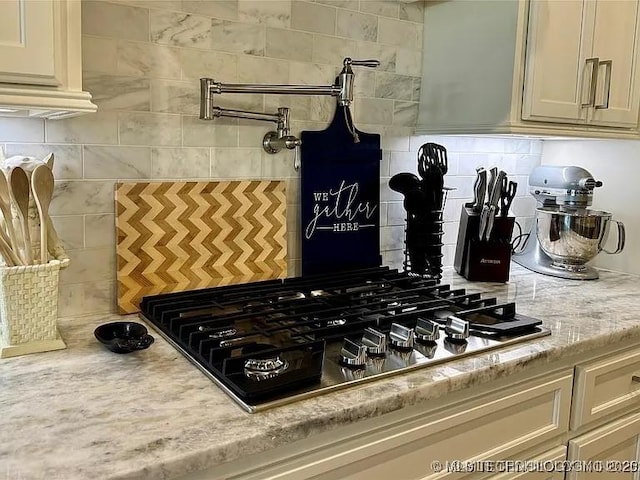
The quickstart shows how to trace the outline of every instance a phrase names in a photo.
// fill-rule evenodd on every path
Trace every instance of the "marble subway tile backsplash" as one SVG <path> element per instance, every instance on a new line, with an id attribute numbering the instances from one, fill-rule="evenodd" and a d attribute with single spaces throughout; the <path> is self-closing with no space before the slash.
<path id="1" fill-rule="evenodd" d="M 378 17 L 374 15 L 364 14 L 346 10 L 340 10 L 337 17 L 336 32 L 338 36 L 350 38 L 363 41 L 376 42 L 378 35 Z"/>
<path id="2" fill-rule="evenodd" d="M 381 60 L 379 69 L 356 68 L 354 114 L 358 129 L 380 134 L 383 151 L 380 185 L 381 246 L 384 263 L 399 267 L 403 259 L 404 211 L 401 197 L 387 187 L 390 176 L 400 171 L 417 172 L 417 150 L 426 140 L 439 142 L 448 148 L 450 165 L 445 184 L 457 188 L 449 193 L 445 213 L 445 265 L 452 262 L 461 205 L 469 200 L 477 165 L 501 167 L 522 183 L 512 209 L 526 225 L 534 209 L 526 190 L 527 173 L 540 162 L 541 142 L 529 139 L 413 136 L 419 96 L 424 2 L 358 0 L 87 0 L 82 2 L 82 41 L 84 89 L 90 91 L 99 107 L 98 113 L 57 121 L 0 117 L 0 144 L 9 156 L 20 154 L 41 157 L 53 151 L 56 186 L 51 208 L 52 219 L 73 262 L 61 277 L 60 312 L 62 316 L 115 311 L 116 279 L 114 188 L 116 181 L 141 181 L 223 179 L 285 179 L 287 183 L 289 274 L 300 273 L 299 173 L 293 169 L 294 154 L 289 150 L 270 156 L 261 149 L 262 136 L 274 126 L 263 122 L 222 118 L 209 122 L 199 120 L 199 78 L 207 76 L 224 83 L 257 83 L 330 85 L 339 71 L 344 57 Z M 216 100 L 220 107 L 273 113 L 279 106 L 291 108 L 292 132 L 324 129 L 333 117 L 336 103 L 333 97 L 247 94 L 222 94 Z"/>
<path id="3" fill-rule="evenodd" d="M 165 146 L 180 145 L 182 140 L 181 131 L 182 119 L 180 115 L 174 114 L 138 113 L 131 113 L 127 112 L 118 114 L 118 129 L 120 144 L 125 145 L 161 145 Z"/>
<path id="4" fill-rule="evenodd" d="M 96 146 L 88 145 L 83 148 L 84 166 L 84 178 L 89 179 L 111 179 L 116 178 L 139 179 L 149 178 L 151 173 L 151 162 L 150 149 L 146 147 L 104 146 Z"/>
<path id="5" fill-rule="evenodd" d="M 291 9 L 291 29 L 300 30 L 310 32 L 331 35 L 335 34 L 337 9 L 315 3 L 303 1 L 293 1 Z"/>
<path id="6" fill-rule="evenodd" d="M 291 0 L 272 0 L 268 1 L 258 0 L 238 0 L 238 20 L 248 23 L 261 24 L 273 27 L 286 28 L 290 28 L 291 8 Z"/>
<path id="7" fill-rule="evenodd" d="M 118 144 L 118 116 L 117 112 L 104 110 L 94 114 L 56 121 L 41 121 L 31 120 L 36 124 L 39 122 L 44 122 L 46 133 L 47 142 L 54 143 L 81 144 Z M 10 136 L 2 139 L 8 141 L 13 141 L 13 137 Z"/>
<path id="8" fill-rule="evenodd" d="M 141 8 L 131 5 L 126 5 L 122 3 L 115 3 L 96 1 L 83 2 L 82 9 L 82 29 L 84 34 L 143 41 L 149 41 L 150 10 L 146 8 Z"/>
<path id="9" fill-rule="evenodd" d="M 217 50 L 260 56 L 264 55 L 266 46 L 265 39 L 265 27 L 225 20 L 218 20 L 214 19 L 212 23 L 212 44 Z"/>
<path id="10" fill-rule="evenodd" d="M 100 213 L 113 213 L 114 209 L 114 188 L 115 180 L 87 180 L 83 181 L 75 180 L 67 181 L 56 181 L 50 211 L 50 216 L 63 215 L 78 215 Z"/>
<path id="11" fill-rule="evenodd" d="M 203 49 L 207 49 L 211 47 L 212 38 L 211 31 L 211 18 L 202 16 L 175 12 L 152 9 L 150 19 L 150 36 L 152 42 L 160 44 Z"/>
<path id="12" fill-rule="evenodd" d="M 413 22 L 409 22 L 387 18 L 380 17 L 379 24 L 379 42 L 384 44 L 393 45 L 404 48 L 420 49 L 422 44 L 422 32 L 423 26 Z"/>
<path id="13" fill-rule="evenodd" d="M 151 150 L 151 179 L 177 179 L 206 178 L 210 175 L 211 153 L 209 148 L 190 148 L 186 147 L 170 148 L 153 147 Z"/>
<path id="14" fill-rule="evenodd" d="M 99 93 L 93 94 L 93 99 L 100 110 L 107 110 L 151 111 L 151 97 L 150 80 L 145 78 L 109 75 L 109 74 L 87 72 L 83 76 L 83 86 L 89 91 Z"/>
<path id="15" fill-rule="evenodd" d="M 214 16 L 218 18 L 229 19 L 238 19 L 238 0 L 178 0 L 177 10 L 181 9 L 186 12 L 196 13 L 201 15 Z"/>

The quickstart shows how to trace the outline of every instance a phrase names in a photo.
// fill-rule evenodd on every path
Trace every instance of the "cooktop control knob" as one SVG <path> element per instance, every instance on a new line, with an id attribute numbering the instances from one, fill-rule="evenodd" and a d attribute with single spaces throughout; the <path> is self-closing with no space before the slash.
<path id="1" fill-rule="evenodd" d="M 466 341 L 452 340 L 445 339 L 443 343 L 445 350 L 455 355 L 459 355 L 465 352 L 467 348 L 468 344 Z"/>
<path id="2" fill-rule="evenodd" d="M 421 318 L 419 318 L 416 325 L 415 330 L 416 341 L 423 343 L 434 342 L 438 340 L 440 332 L 439 324 L 429 320 Z"/>
<path id="3" fill-rule="evenodd" d="M 389 335 L 389 342 L 391 347 L 400 350 L 409 350 L 413 348 L 415 338 L 415 334 L 414 330 L 404 326 L 396 323 L 392 323 L 391 328 Z"/>
<path id="4" fill-rule="evenodd" d="M 366 364 L 366 348 L 365 346 L 354 342 L 346 338 L 340 353 L 340 363 L 345 366 L 352 368 L 364 368 Z"/>
<path id="5" fill-rule="evenodd" d="M 447 318 L 447 323 L 445 329 L 445 331 L 449 340 L 460 341 L 465 341 L 469 336 L 469 322 L 453 315 L 452 315 Z"/>
<path id="6" fill-rule="evenodd" d="M 371 356 L 384 356 L 386 349 L 386 338 L 385 334 L 369 327 L 364 330 L 364 333 L 361 342 L 366 348 L 367 354 Z"/>

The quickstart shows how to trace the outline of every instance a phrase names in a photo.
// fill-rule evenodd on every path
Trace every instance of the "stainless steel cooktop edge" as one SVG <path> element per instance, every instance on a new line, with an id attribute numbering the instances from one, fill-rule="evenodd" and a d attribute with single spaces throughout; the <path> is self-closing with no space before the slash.
<path id="1" fill-rule="evenodd" d="M 256 413 L 280 406 L 347 388 L 353 386 L 387 378 L 423 368 L 442 364 L 478 354 L 500 349 L 529 341 L 538 338 L 550 335 L 551 331 L 547 328 L 542 326 L 536 327 L 536 331 L 525 335 L 498 341 L 458 353 L 452 356 L 437 358 L 428 358 L 423 355 L 416 353 L 420 358 L 411 364 L 365 376 L 361 378 L 345 379 L 337 383 L 328 383 L 323 379 L 320 385 L 316 384 L 296 393 L 277 399 L 255 405 L 247 403 L 239 397 L 223 383 L 219 380 L 184 349 L 159 329 L 140 312 L 139 317 L 145 321 L 164 339 L 181 353 L 194 365 L 237 403 L 241 407 L 248 413 Z"/>

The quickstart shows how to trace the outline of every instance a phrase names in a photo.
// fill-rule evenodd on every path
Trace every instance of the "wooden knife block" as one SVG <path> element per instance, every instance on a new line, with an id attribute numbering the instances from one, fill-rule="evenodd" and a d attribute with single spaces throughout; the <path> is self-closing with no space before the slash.
<path id="1" fill-rule="evenodd" d="M 503 283 L 509 280 L 511 252 L 511 240 L 515 219 L 514 217 L 495 217 L 493 228 L 489 241 L 479 239 L 480 214 L 463 205 L 461 212 L 458 235 L 454 260 L 454 269 L 469 281 L 499 282 Z"/>

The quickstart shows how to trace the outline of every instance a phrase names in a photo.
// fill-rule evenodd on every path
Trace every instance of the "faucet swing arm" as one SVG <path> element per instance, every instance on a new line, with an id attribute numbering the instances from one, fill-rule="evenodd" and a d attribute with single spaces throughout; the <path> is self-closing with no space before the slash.
<path id="1" fill-rule="evenodd" d="M 213 94 L 236 93 L 281 94 L 304 95 L 327 95 L 338 97 L 338 105 L 348 108 L 353 100 L 353 92 L 354 74 L 351 66 L 377 67 L 381 63 L 377 60 L 353 60 L 347 56 L 343 61 L 343 67 L 334 84 L 330 85 L 293 85 L 271 84 L 224 84 L 209 78 L 200 78 L 200 120 L 210 120 L 223 116 L 277 122 L 277 130 L 268 132 L 263 139 L 263 148 L 269 153 L 277 153 L 283 148 L 292 149 L 301 145 L 301 140 L 290 134 L 289 121 L 289 109 L 285 107 L 278 108 L 278 112 L 274 114 L 220 108 L 213 105 Z M 348 125 L 354 133 L 354 141 L 359 141 L 352 125 Z"/>
<path id="2" fill-rule="evenodd" d="M 266 134 L 263 139 L 263 148 L 269 153 L 277 153 L 283 148 L 291 149 L 301 145 L 301 140 L 290 134 L 290 115 L 289 108 L 283 107 L 278 108 L 278 112 L 273 114 L 231 109 L 227 109 L 216 106 L 212 106 L 210 112 L 212 118 L 219 117 L 228 117 L 249 119 L 263 121 L 270 121 L 277 124 L 276 131 L 271 131 Z"/>

